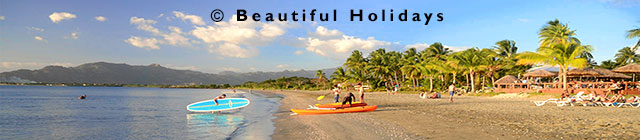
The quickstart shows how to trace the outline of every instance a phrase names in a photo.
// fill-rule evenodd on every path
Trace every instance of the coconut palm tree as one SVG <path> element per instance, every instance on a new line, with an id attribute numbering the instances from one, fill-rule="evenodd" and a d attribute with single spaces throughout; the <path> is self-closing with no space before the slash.
<path id="1" fill-rule="evenodd" d="M 453 57 L 457 62 L 459 66 L 467 70 L 469 75 L 471 87 L 471 92 L 475 94 L 475 74 L 482 69 L 486 67 L 483 63 L 486 56 L 487 55 L 481 54 L 484 53 L 480 51 L 476 48 L 471 48 L 473 49 L 468 49 L 464 51 L 456 53 Z"/>
<path id="2" fill-rule="evenodd" d="M 349 77 L 347 75 L 344 69 L 345 68 L 339 67 L 332 73 L 333 74 L 329 77 L 331 78 L 333 83 L 342 83 L 348 80 Z"/>
<path id="3" fill-rule="evenodd" d="M 519 64 L 536 65 L 541 65 L 560 66 L 560 71 L 561 79 L 563 83 L 563 89 L 567 89 L 567 80 L 566 80 L 568 68 L 573 67 L 582 68 L 586 66 L 588 62 L 586 58 L 580 56 L 584 54 L 584 53 L 593 51 L 590 46 L 583 46 L 579 44 L 575 43 L 569 43 L 567 44 L 557 44 L 551 47 L 542 47 L 538 48 L 537 52 L 524 52 L 518 56 L 519 59 L 517 63 Z"/>
<path id="4" fill-rule="evenodd" d="M 374 51 L 369 55 L 368 60 L 369 60 L 365 68 L 367 71 L 371 72 L 372 76 L 376 79 L 381 81 L 387 83 L 392 80 L 392 69 L 391 64 L 395 62 L 390 61 L 390 55 L 386 51 L 384 48 L 382 48 L 375 51 Z"/>
<path id="5" fill-rule="evenodd" d="M 343 64 L 345 67 L 348 73 L 358 72 L 361 74 L 357 74 L 359 79 L 356 80 L 365 80 L 366 78 L 367 72 L 365 69 L 365 68 L 367 65 L 367 59 L 364 58 L 362 53 L 360 51 L 356 50 L 354 50 L 349 58 L 347 58 L 346 62 Z M 364 82 L 362 81 L 356 81 L 359 82 Z"/>
<path id="6" fill-rule="evenodd" d="M 516 42 L 512 40 L 502 40 L 497 42 L 496 42 L 494 47 L 493 48 L 495 49 L 496 53 L 505 58 L 509 59 L 516 55 L 518 49 L 516 45 Z"/>
<path id="7" fill-rule="evenodd" d="M 610 60 L 605 60 L 607 61 L 602 61 L 600 65 L 597 67 L 601 68 L 608 69 L 610 70 L 616 68 L 618 66 L 617 63 Z"/>
<path id="8" fill-rule="evenodd" d="M 559 43 L 561 44 L 574 43 L 580 44 L 580 40 L 574 36 L 576 35 L 575 30 L 571 30 L 568 26 L 567 24 L 563 24 L 557 19 L 556 19 L 552 21 L 549 21 L 547 25 L 542 28 L 539 32 L 540 43 L 540 47 L 552 47 Z"/>
<path id="9" fill-rule="evenodd" d="M 640 28 L 635 28 L 637 29 L 632 29 L 627 31 L 627 38 L 630 39 L 636 38 L 640 38 L 640 32 Z M 640 44 L 640 39 L 639 39 L 637 43 L 635 45 L 632 50 L 635 51 L 636 51 L 638 47 Z"/>
<path id="10" fill-rule="evenodd" d="M 401 70 L 405 76 L 409 77 L 411 81 L 414 88 L 417 87 L 418 81 L 417 77 L 420 77 L 420 72 L 418 62 L 419 64 L 419 55 L 416 50 L 415 48 L 411 48 L 406 51 L 405 51 L 403 56 L 402 59 L 402 65 Z"/>
<path id="11" fill-rule="evenodd" d="M 632 50 L 633 49 L 629 47 L 625 47 L 621 49 L 615 55 L 615 61 L 620 65 L 626 65 L 631 63 L 638 62 L 640 59 L 640 55 L 636 54 L 636 52 Z"/>
<path id="12" fill-rule="evenodd" d="M 420 53 L 422 58 L 422 59 L 431 58 L 431 57 L 436 58 L 442 60 L 444 60 L 444 57 L 450 53 L 453 52 L 448 48 L 444 47 L 440 42 L 436 42 L 432 44 L 427 48 Z"/>
<path id="13" fill-rule="evenodd" d="M 492 85 L 494 85 L 495 81 L 495 76 L 500 69 L 506 64 L 508 64 L 503 61 L 504 60 L 498 59 L 498 56 L 504 56 L 500 54 L 488 49 L 482 49 L 481 54 L 482 54 L 486 55 L 484 65 L 485 63 L 486 72 L 486 76 L 490 77 Z M 515 51 L 512 55 L 515 56 Z M 514 46 L 515 48 L 515 44 L 514 42 Z M 509 57 L 510 55 L 509 56 L 506 57 Z"/>
<path id="14" fill-rule="evenodd" d="M 430 79 L 429 80 L 429 86 L 430 84 L 429 92 L 432 92 L 433 90 L 433 81 L 438 75 L 442 69 L 442 66 L 439 66 L 443 64 L 442 61 L 439 60 L 435 58 L 431 59 L 430 59 L 422 61 L 418 66 L 418 68 L 422 74 L 424 78 Z"/>
<path id="15" fill-rule="evenodd" d="M 318 82 L 322 83 L 323 87 L 327 87 L 326 86 L 324 81 L 326 80 L 325 73 L 321 70 L 317 70 L 315 75 L 314 76 L 314 77 L 318 77 Z"/>

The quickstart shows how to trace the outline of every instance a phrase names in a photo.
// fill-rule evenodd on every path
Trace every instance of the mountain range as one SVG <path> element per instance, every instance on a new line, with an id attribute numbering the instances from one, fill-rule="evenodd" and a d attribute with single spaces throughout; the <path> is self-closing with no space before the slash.
<path id="1" fill-rule="evenodd" d="M 263 72 L 259 71 L 255 72 L 242 73 L 227 71 L 221 72 L 217 74 L 205 73 L 197 71 L 187 70 L 180 70 L 168 68 L 157 64 L 145 65 L 130 65 L 121 63 L 96 62 L 83 64 L 75 67 L 47 66 L 41 69 L 33 70 L 22 69 L 14 71 L 0 73 L 0 82 L 27 83 L 34 83 L 38 82 L 45 83 L 82 83 L 105 84 L 156 84 L 169 85 L 192 84 L 228 84 L 237 85 L 249 81 L 254 81 L 258 82 L 271 79 L 276 79 L 282 77 L 288 77 L 295 76 L 313 78 L 317 70 L 299 70 L 291 71 L 287 70 L 278 72 Z M 335 69 L 331 68 L 329 69 L 322 69 L 326 76 L 331 74 Z"/>

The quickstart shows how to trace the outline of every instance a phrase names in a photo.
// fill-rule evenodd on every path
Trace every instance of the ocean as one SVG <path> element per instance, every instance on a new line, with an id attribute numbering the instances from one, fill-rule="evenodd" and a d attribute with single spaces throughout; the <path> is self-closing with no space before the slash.
<path id="1" fill-rule="evenodd" d="M 211 99 L 221 94 L 226 90 L 212 89 L 179 89 L 123 87 L 61 87 L 39 86 L 0 86 L 0 139 L 158 139 L 269 139 L 274 130 L 273 115 L 277 110 L 282 96 L 267 96 L 256 92 L 246 93 L 227 94 L 227 98 L 248 98 L 252 103 L 244 108 L 216 113 L 192 113 L 186 110 L 187 105 L 194 102 Z M 76 99 L 83 94 L 88 95 L 86 100 Z"/>

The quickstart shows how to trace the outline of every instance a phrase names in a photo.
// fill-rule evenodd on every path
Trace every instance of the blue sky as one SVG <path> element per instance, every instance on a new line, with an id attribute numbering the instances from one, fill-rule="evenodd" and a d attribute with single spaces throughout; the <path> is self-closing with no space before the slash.
<path id="1" fill-rule="evenodd" d="M 585 44 L 592 45 L 595 49 L 593 55 L 598 62 L 613 58 L 617 50 L 634 44 L 639 39 L 625 39 L 626 31 L 640 26 L 640 2 L 620 0 L 551 0 L 529 1 L 324 1 L 98 1 L 18 1 L 0 0 L 0 72 L 22 69 L 36 69 L 48 65 L 74 66 L 85 63 L 101 61 L 142 65 L 155 63 L 171 68 L 195 70 L 214 73 L 227 70 L 240 72 L 293 70 L 302 69 L 310 70 L 336 67 L 342 64 L 346 56 L 356 49 L 368 52 L 378 48 L 401 51 L 409 47 L 421 48 L 436 41 L 457 50 L 471 47 L 488 48 L 498 41 L 505 39 L 515 40 L 520 51 L 534 51 L 538 45 L 537 31 L 549 20 L 558 19 L 577 31 L 577 37 Z M 280 13 L 316 9 L 320 12 L 330 12 L 335 8 L 339 19 L 335 22 L 241 22 L 229 21 L 237 9 L 245 9 L 250 13 Z M 427 27 L 423 22 L 371 21 L 355 22 L 348 21 L 350 9 L 362 9 L 367 13 L 374 12 L 379 14 L 382 9 L 393 9 L 396 15 L 403 10 L 420 13 L 444 13 L 442 22 L 431 21 Z M 214 23 L 208 15 L 215 9 L 220 9 L 226 14 L 223 22 Z"/>

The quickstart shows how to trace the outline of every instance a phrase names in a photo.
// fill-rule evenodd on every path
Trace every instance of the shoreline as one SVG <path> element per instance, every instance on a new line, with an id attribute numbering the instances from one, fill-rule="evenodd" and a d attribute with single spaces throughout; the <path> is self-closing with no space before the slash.
<path id="1" fill-rule="evenodd" d="M 635 139 L 640 137 L 640 111 L 636 108 L 583 107 L 579 106 L 569 107 L 545 106 L 537 107 L 531 102 L 537 100 L 545 100 L 549 96 L 538 96 L 517 98 L 454 96 L 454 103 L 448 103 L 448 95 L 443 95 L 443 99 L 420 99 L 416 94 L 408 94 L 388 95 L 384 92 L 366 93 L 365 101 L 371 105 L 378 105 L 378 109 L 373 112 L 317 115 L 291 115 L 291 108 L 303 108 L 318 103 L 332 103 L 331 95 L 320 101 L 314 99 L 330 91 L 253 90 L 265 94 L 277 94 L 285 97 L 281 100 L 280 110 L 273 114 L 276 118 L 272 120 L 276 128 L 271 138 L 276 139 L 416 139 L 573 139 L 595 138 L 612 139 Z"/>

